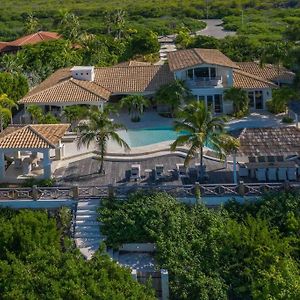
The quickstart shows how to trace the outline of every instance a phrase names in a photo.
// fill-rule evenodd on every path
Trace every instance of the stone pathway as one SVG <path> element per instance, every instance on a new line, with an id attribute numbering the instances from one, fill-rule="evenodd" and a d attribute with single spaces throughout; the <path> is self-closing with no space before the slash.
<path id="1" fill-rule="evenodd" d="M 85 199 L 83 200 L 79 200 L 77 207 L 76 215 L 75 228 L 75 232 L 74 237 L 76 246 L 87 260 L 91 259 L 93 255 L 98 249 L 102 241 L 103 241 L 107 238 L 101 234 L 100 229 L 100 225 L 97 219 L 97 209 L 100 205 L 100 200 L 94 199 Z"/>

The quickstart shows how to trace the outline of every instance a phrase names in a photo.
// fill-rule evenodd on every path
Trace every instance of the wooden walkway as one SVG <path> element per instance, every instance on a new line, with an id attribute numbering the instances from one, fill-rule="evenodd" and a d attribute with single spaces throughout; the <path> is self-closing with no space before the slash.
<path id="1" fill-rule="evenodd" d="M 171 154 L 167 156 L 127 162 L 121 161 L 105 161 L 105 175 L 101 175 L 97 173 L 99 166 L 99 161 L 94 158 L 89 158 L 68 164 L 68 167 L 59 169 L 54 174 L 58 179 L 58 184 L 61 185 L 97 186 L 104 185 L 130 185 L 130 170 L 132 164 L 140 164 L 142 179 L 140 184 L 164 184 L 171 185 L 194 184 L 196 180 L 196 176 L 179 180 L 176 175 L 176 163 L 183 163 L 184 159 L 174 154 Z M 232 183 L 233 179 L 232 166 L 228 166 L 226 170 L 223 163 L 216 162 L 211 160 L 205 159 L 204 162 L 207 168 L 209 178 L 206 183 L 213 184 Z M 166 175 L 164 179 L 156 183 L 152 175 L 148 176 L 145 172 L 146 169 L 154 169 L 156 164 L 163 164 Z M 191 169 L 195 164 L 195 160 L 190 163 Z"/>

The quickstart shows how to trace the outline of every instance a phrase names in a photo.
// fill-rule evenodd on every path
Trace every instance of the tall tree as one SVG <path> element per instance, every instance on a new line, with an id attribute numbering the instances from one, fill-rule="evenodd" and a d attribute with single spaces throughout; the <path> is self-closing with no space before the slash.
<path id="1" fill-rule="evenodd" d="M 171 111 L 171 115 L 174 116 L 175 110 L 184 102 L 185 102 L 189 101 L 192 97 L 191 91 L 186 87 L 183 81 L 175 80 L 177 81 L 172 82 L 172 83 L 161 86 L 156 93 L 155 98 L 156 102 L 160 104 L 166 104 L 170 106 Z"/>
<path id="2" fill-rule="evenodd" d="M 66 39 L 72 42 L 74 42 L 78 41 L 81 31 L 80 23 L 78 17 L 73 13 L 68 12 L 70 11 L 65 10 L 61 10 L 60 13 L 59 31 L 63 36 Z"/>
<path id="3" fill-rule="evenodd" d="M 24 30 L 25 34 L 30 34 L 34 33 L 38 30 L 39 24 L 39 22 L 37 18 L 31 13 L 29 13 L 27 17 L 25 22 L 25 26 Z"/>
<path id="4" fill-rule="evenodd" d="M 223 154 L 222 143 L 221 137 L 225 135 L 224 129 L 225 125 L 226 117 L 222 116 L 214 117 L 203 101 L 198 102 L 195 101 L 181 109 L 178 114 L 179 120 L 175 121 L 174 129 L 178 132 L 185 132 L 177 138 L 171 146 L 171 150 L 175 151 L 178 146 L 186 145 L 189 149 L 185 161 L 185 165 L 188 165 L 191 159 L 200 154 L 200 178 L 204 176 L 203 157 L 203 149 L 208 141 L 221 158 Z"/>
<path id="5" fill-rule="evenodd" d="M 120 146 L 128 150 L 130 149 L 129 145 L 118 135 L 117 131 L 125 128 L 122 124 L 114 123 L 109 117 L 110 110 L 106 109 L 105 108 L 103 112 L 99 111 L 91 111 L 88 115 L 88 120 L 78 125 L 78 148 L 85 144 L 88 148 L 92 142 L 95 142 L 100 151 L 100 158 L 99 156 L 100 164 L 99 173 L 102 174 L 104 173 L 104 157 L 107 151 L 107 144 L 110 139 L 116 142 Z"/>
<path id="6" fill-rule="evenodd" d="M 12 123 L 13 123 L 12 116 L 12 108 L 16 108 L 17 106 L 18 105 L 5 94 L 1 94 L 3 95 L 0 95 L 0 131 L 3 131 L 5 124 L 10 121 Z"/>
<path id="7" fill-rule="evenodd" d="M 128 110 L 128 112 L 131 116 L 131 120 L 134 122 L 139 122 L 142 114 L 143 114 L 144 110 L 144 108 L 149 106 L 149 100 L 144 97 L 141 95 L 130 95 L 123 98 L 120 103 L 121 107 L 126 107 Z"/>
<path id="8" fill-rule="evenodd" d="M 249 99 L 246 91 L 240 88 L 238 88 L 232 87 L 224 92 L 224 99 L 227 101 L 232 101 L 233 103 L 233 113 L 235 117 L 242 117 L 248 114 L 249 112 Z"/>

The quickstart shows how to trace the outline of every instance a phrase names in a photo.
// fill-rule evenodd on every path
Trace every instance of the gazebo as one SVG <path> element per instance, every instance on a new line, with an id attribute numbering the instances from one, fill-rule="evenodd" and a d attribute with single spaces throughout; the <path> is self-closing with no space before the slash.
<path id="1" fill-rule="evenodd" d="M 52 160 L 61 160 L 64 155 L 64 146 L 61 141 L 62 138 L 70 126 L 70 124 L 33 124 L 31 125 L 12 125 L 8 127 L 2 132 L 0 134 L 0 182 L 17 182 L 20 180 L 32 177 L 49 179 L 52 175 Z"/>
<path id="2" fill-rule="evenodd" d="M 244 166 L 239 168 L 239 175 L 245 172 L 245 176 L 250 175 L 253 179 L 255 176 L 258 181 L 275 181 L 279 180 L 283 181 L 288 180 L 296 180 L 297 178 L 300 162 L 299 158 L 300 154 L 300 129 L 293 126 L 288 127 L 272 128 L 247 128 L 242 131 L 239 137 L 240 145 L 237 155 L 239 161 L 247 162 Z"/>

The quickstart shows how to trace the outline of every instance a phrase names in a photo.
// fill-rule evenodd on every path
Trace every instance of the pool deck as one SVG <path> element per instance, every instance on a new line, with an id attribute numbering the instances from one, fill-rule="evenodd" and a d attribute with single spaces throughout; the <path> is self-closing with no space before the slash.
<path id="1" fill-rule="evenodd" d="M 54 174 L 58 180 L 58 184 L 62 186 L 63 185 L 96 186 L 113 184 L 114 185 L 136 185 L 134 184 L 147 185 L 151 184 L 156 185 L 180 185 L 193 184 L 197 181 L 196 176 L 192 174 L 187 178 L 178 179 L 176 175 L 176 163 L 184 163 L 184 158 L 175 154 L 171 154 L 160 157 L 154 157 L 139 159 L 132 161 L 105 161 L 105 175 L 99 175 L 97 172 L 99 168 L 99 161 L 92 157 L 87 158 L 69 163 L 67 166 L 57 169 Z M 208 159 L 204 159 L 204 162 L 207 168 L 209 178 L 207 182 L 212 184 L 219 183 L 233 183 L 233 178 L 232 165 L 228 165 L 226 169 L 223 162 L 218 162 Z M 166 174 L 163 180 L 155 181 L 154 179 L 153 172 L 149 177 L 145 170 L 149 169 L 153 170 L 156 164 L 163 164 Z M 140 164 L 142 179 L 138 182 L 130 181 L 130 170 L 132 164 Z M 190 167 L 194 166 L 196 161 L 194 160 L 190 162 Z"/>

